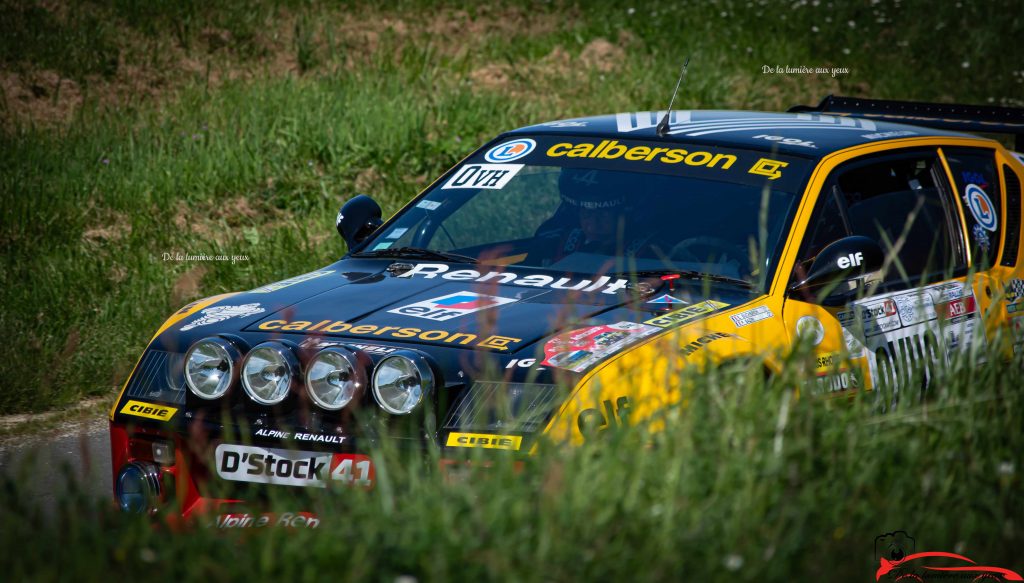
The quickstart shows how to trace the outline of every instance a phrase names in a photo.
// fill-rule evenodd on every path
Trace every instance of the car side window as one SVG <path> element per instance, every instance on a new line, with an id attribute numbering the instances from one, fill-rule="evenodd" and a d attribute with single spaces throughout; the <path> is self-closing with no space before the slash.
<path id="1" fill-rule="evenodd" d="M 937 151 L 920 151 L 876 157 L 852 162 L 838 168 L 826 183 L 806 234 L 794 277 L 799 278 L 806 273 L 817 254 L 830 243 L 848 235 L 862 235 L 877 241 L 884 251 L 895 258 L 885 274 L 885 287 L 891 289 L 913 287 L 928 281 L 939 281 L 964 266 L 961 250 L 962 240 L 956 227 L 959 221 L 948 194 L 949 189 Z"/>
<path id="2" fill-rule="evenodd" d="M 1001 230 L 1004 217 L 1000 216 L 1002 205 L 1002 195 L 993 151 L 971 148 L 943 148 L 943 153 L 948 163 L 964 212 L 971 252 L 972 264 L 976 267 L 983 269 L 992 265 L 998 254 L 1001 237 Z"/>

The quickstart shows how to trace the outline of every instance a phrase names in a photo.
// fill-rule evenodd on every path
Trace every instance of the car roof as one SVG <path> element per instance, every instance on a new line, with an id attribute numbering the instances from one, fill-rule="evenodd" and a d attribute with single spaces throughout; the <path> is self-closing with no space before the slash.
<path id="1" fill-rule="evenodd" d="M 663 137 L 657 136 L 656 127 L 666 112 L 645 111 L 566 119 L 522 127 L 505 135 L 561 134 L 602 138 L 633 139 L 745 148 L 770 151 L 776 148 L 779 153 L 818 158 L 842 149 L 863 144 L 910 137 L 978 137 L 968 134 L 858 117 L 812 113 L 786 113 L 716 110 L 673 110 L 668 133 Z"/>

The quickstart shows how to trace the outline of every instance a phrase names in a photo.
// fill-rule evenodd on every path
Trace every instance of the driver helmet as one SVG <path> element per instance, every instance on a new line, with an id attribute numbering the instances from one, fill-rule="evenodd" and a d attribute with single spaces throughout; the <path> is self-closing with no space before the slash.
<path id="1" fill-rule="evenodd" d="M 563 168 L 559 177 L 559 185 L 561 200 L 575 209 L 591 210 L 618 209 L 625 206 L 626 202 L 627 182 L 624 177 L 624 173 L 581 168 Z"/>

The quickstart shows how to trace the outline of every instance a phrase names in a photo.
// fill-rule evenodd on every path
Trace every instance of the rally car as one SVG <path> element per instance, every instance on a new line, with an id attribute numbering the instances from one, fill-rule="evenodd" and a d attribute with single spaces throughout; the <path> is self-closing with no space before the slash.
<path id="1" fill-rule="evenodd" d="M 183 514 L 220 513 L 226 525 L 253 521 L 231 516 L 230 505 L 249 494 L 225 496 L 219 486 L 234 485 L 255 496 L 260 489 L 374 485 L 374 446 L 384 441 L 405 449 L 439 448 L 445 460 L 465 455 L 526 456 L 541 439 L 578 444 L 624 424 L 641 422 L 679 398 L 679 369 L 758 358 L 768 375 L 778 366 L 772 356 L 802 344 L 814 354 L 811 379 L 802 391 L 825 394 L 919 385 L 956 354 L 993 343 L 1010 356 L 1024 345 L 1024 269 L 1020 265 L 1022 161 L 995 140 L 952 130 L 1024 134 L 1024 110 L 833 98 L 786 113 L 711 111 L 634 112 L 542 123 L 502 134 L 458 163 L 386 222 L 377 203 L 364 194 L 345 202 L 335 224 L 349 252 L 334 264 L 259 288 L 194 301 L 173 314 L 150 340 L 109 415 L 116 500 L 127 511 L 149 511 L 161 500 L 176 500 Z"/>

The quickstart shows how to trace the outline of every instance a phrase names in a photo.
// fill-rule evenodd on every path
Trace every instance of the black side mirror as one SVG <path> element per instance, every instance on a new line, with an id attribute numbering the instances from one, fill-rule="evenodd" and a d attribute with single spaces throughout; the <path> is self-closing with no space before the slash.
<path id="1" fill-rule="evenodd" d="M 865 236 L 849 236 L 836 241 L 825 247 L 815 259 L 805 279 L 792 287 L 790 291 L 810 288 L 830 284 L 836 284 L 863 279 L 882 268 L 885 256 L 877 242 Z"/>
<path id="2" fill-rule="evenodd" d="M 354 249 L 378 228 L 383 224 L 381 207 L 370 196 L 360 194 L 345 202 L 339 212 L 336 219 L 336 227 L 340 235 L 346 242 L 350 251 Z"/>

